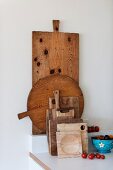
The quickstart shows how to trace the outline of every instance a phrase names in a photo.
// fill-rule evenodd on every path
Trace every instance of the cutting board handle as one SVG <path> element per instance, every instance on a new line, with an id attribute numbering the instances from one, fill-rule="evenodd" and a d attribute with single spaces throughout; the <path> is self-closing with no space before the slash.
<path id="1" fill-rule="evenodd" d="M 30 116 L 33 112 L 38 110 L 37 106 L 36 108 L 34 108 L 31 110 L 24 112 L 18 114 L 18 118 L 21 119 L 26 118 L 24 117 Z"/>
<path id="2" fill-rule="evenodd" d="M 30 115 L 31 111 L 27 111 L 25 112 L 19 113 L 18 116 L 19 119 L 22 119 Z"/>
<path id="3" fill-rule="evenodd" d="M 53 92 L 55 99 L 55 105 L 56 109 L 57 109 L 61 108 L 59 106 L 59 90 L 57 90 L 53 91 Z"/>
<path id="4" fill-rule="evenodd" d="M 53 31 L 55 32 L 59 32 L 59 25 L 60 21 L 58 20 L 53 20 Z"/>

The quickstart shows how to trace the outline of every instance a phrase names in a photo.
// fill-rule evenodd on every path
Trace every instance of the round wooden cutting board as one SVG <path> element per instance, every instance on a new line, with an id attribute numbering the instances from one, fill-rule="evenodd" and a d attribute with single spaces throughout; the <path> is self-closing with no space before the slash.
<path id="1" fill-rule="evenodd" d="M 28 113 L 29 111 L 31 112 L 29 116 L 31 119 L 33 123 L 34 128 L 34 132 L 36 130 L 37 132 L 37 128 L 39 128 L 40 132 L 38 133 L 45 133 L 46 129 L 46 109 L 48 109 L 49 105 L 49 97 L 53 97 L 53 91 L 58 90 L 60 91 L 60 96 L 69 96 L 78 97 L 79 99 L 79 118 L 81 118 L 84 106 L 84 101 L 82 92 L 79 86 L 78 87 L 78 83 L 75 82 L 75 80 L 67 76 L 61 75 L 53 75 L 39 80 L 33 87 L 30 92 L 28 98 L 27 105 Z M 33 133 L 34 135 L 35 133 L 35 132 Z"/>

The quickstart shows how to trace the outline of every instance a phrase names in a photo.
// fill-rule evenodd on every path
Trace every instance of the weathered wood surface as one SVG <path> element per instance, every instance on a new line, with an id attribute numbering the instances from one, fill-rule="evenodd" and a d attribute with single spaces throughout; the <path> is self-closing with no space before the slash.
<path id="1" fill-rule="evenodd" d="M 55 109 L 59 109 L 60 108 L 59 103 L 59 90 L 57 90 L 53 91 L 53 92 L 55 99 Z"/>
<path id="2" fill-rule="evenodd" d="M 85 123 L 71 123 L 69 124 L 64 123 L 60 124 L 57 124 L 57 131 L 61 131 L 59 132 L 64 131 L 77 131 L 75 130 L 80 131 L 87 131 L 87 124 Z"/>
<path id="3" fill-rule="evenodd" d="M 79 99 L 79 107 L 80 105 L 79 112 L 81 118 L 81 113 L 82 115 L 84 105 L 83 94 L 80 88 L 76 82 L 71 78 L 67 76 L 61 75 L 52 75 L 54 76 L 49 76 L 38 81 L 35 85 L 31 90 L 29 94 L 28 99 L 27 106 L 28 110 L 30 110 L 34 108 L 41 108 L 45 107 L 46 110 L 49 107 L 48 102 L 49 97 L 53 97 L 53 91 L 57 89 L 60 91 L 60 95 L 65 97 L 68 96 L 78 97 Z"/>
<path id="4" fill-rule="evenodd" d="M 68 123 L 64 123 L 60 124 L 57 124 L 57 131 L 61 132 L 65 132 L 80 131 L 81 132 L 82 146 L 83 153 L 84 152 L 88 153 L 88 142 L 87 127 L 87 123 L 74 123 L 66 124 Z"/>
<path id="5" fill-rule="evenodd" d="M 49 107 L 49 97 L 53 97 L 53 90 L 54 92 L 57 88 L 60 92 L 60 95 L 63 96 L 69 96 L 78 97 L 79 99 L 79 118 L 80 118 L 83 112 L 84 105 L 84 101 L 82 92 L 80 88 L 76 82 L 71 78 L 67 76 L 59 75 L 53 75 L 42 79 L 37 82 L 30 92 L 28 98 L 27 107 L 29 112 L 30 111 L 36 109 L 42 110 L 41 111 L 41 113 L 37 110 L 38 111 L 33 114 L 32 113 L 30 119 L 31 117 L 33 124 L 34 124 L 38 127 L 41 121 L 41 124 L 45 124 L 42 126 L 44 127 L 43 132 L 44 134 L 46 131 L 45 127 L 46 125 L 46 111 Z M 40 116 L 43 117 L 43 120 L 40 121 L 38 114 L 44 114 Z M 36 133 L 36 127 L 35 130 L 35 134 L 39 134 L 38 133 L 38 129 Z"/>
<path id="6" fill-rule="evenodd" d="M 59 103 L 61 109 L 64 108 L 74 108 L 74 117 L 76 118 L 80 118 L 79 113 L 79 97 L 68 97 L 60 96 Z M 50 97 L 52 98 L 49 98 L 49 107 L 50 109 L 54 109 L 56 106 L 55 102 L 55 98 L 54 97 Z"/>
<path id="7" fill-rule="evenodd" d="M 73 117 L 74 119 L 74 109 L 69 108 L 71 109 L 67 110 L 65 109 L 63 110 L 56 110 L 56 117 L 63 117 L 61 116 L 65 117 L 63 116 L 68 117 Z"/>
<path id="8" fill-rule="evenodd" d="M 69 119 L 72 118 L 70 119 L 74 118 L 74 109 L 72 109 L 66 112 L 66 110 L 64 113 L 60 113 L 62 112 L 55 110 L 57 109 L 47 109 L 46 112 L 46 132 L 48 144 L 49 145 L 49 151 L 51 147 L 50 146 L 51 144 L 48 143 L 52 143 L 50 142 L 51 138 L 49 141 L 49 128 L 50 124 L 49 126 L 50 122 L 50 119 L 52 121 L 53 119 L 53 121 L 57 120 L 58 116 L 60 119 L 60 120 L 64 120 L 64 121 L 68 119 L 69 117 Z"/>
<path id="9" fill-rule="evenodd" d="M 32 82 L 33 86 L 40 79 L 50 75 L 58 73 L 58 74 L 67 75 L 71 77 L 78 83 L 79 83 L 79 34 L 77 33 L 68 33 L 58 32 L 58 30 L 56 30 L 56 26 L 59 30 L 58 23 L 55 23 L 54 28 L 54 32 L 49 32 L 33 31 L 32 34 Z"/>
<path id="10" fill-rule="evenodd" d="M 81 122 L 82 124 L 83 120 L 81 119 L 75 119 L 71 117 L 57 117 L 57 118 L 53 120 L 51 115 L 50 113 L 50 117 L 47 129 L 48 129 L 48 134 L 47 132 L 48 138 L 47 136 L 49 144 L 49 148 L 50 154 L 54 156 L 55 155 L 57 155 L 57 145 L 56 136 L 57 128 L 57 124 L 68 123 L 68 124 L 73 123 L 79 123 Z"/>
<path id="11" fill-rule="evenodd" d="M 60 103 L 60 107 L 64 108 L 69 107 L 74 107 L 75 115 L 75 117 L 80 118 L 82 114 L 84 105 L 83 95 L 79 86 L 77 86 L 79 83 L 79 34 L 77 33 L 67 33 L 59 32 L 59 25 L 60 21 L 58 20 L 53 20 L 53 31 L 55 32 L 49 32 L 33 31 L 32 34 L 32 85 L 33 87 L 28 97 L 27 107 L 27 111 L 22 113 L 18 114 L 18 118 L 21 119 L 27 116 L 29 116 L 32 121 L 32 133 L 35 134 L 41 134 L 46 132 L 46 108 L 47 110 L 49 105 L 48 98 L 54 98 L 52 91 L 57 89 L 61 91 L 61 96 L 64 96 L 59 103 L 57 101 L 57 107 Z M 67 103 L 69 95 L 77 98 L 76 103 L 71 101 L 70 99 Z M 65 75 L 61 81 L 61 77 L 59 81 L 59 75 L 57 79 L 56 74 L 61 75 Z M 70 77 L 66 78 L 66 75 Z M 51 78 L 47 76 L 51 76 L 52 78 Z M 54 79 L 53 77 L 55 74 Z M 50 80 L 50 85 L 49 83 Z"/>
<path id="12" fill-rule="evenodd" d="M 82 152 L 82 145 L 81 136 L 81 132 L 79 131 L 65 131 L 61 132 L 56 132 L 57 142 L 57 147 L 58 157 L 60 158 L 73 157 L 77 157 L 81 156 Z"/>
<path id="13" fill-rule="evenodd" d="M 54 32 L 58 32 L 59 30 L 59 25 L 60 21 L 58 20 L 53 20 L 53 30 Z"/>

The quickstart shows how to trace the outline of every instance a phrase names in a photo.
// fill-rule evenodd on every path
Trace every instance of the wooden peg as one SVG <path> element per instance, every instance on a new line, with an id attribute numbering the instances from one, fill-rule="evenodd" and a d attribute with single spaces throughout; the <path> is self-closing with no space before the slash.
<path id="1" fill-rule="evenodd" d="M 55 32 L 59 32 L 59 25 L 60 21 L 58 20 L 53 20 L 53 31 Z"/>

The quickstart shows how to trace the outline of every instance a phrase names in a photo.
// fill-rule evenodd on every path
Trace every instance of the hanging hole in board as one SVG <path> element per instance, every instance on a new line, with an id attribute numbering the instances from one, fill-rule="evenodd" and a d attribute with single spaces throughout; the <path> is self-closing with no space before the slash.
<path id="1" fill-rule="evenodd" d="M 81 130 L 85 130 L 85 126 L 83 125 L 81 125 Z"/>
<path id="2" fill-rule="evenodd" d="M 53 69 L 51 69 L 50 72 L 50 74 L 54 74 L 55 70 Z"/>
<path id="3" fill-rule="evenodd" d="M 58 31 L 58 27 L 56 27 L 55 30 Z"/>

